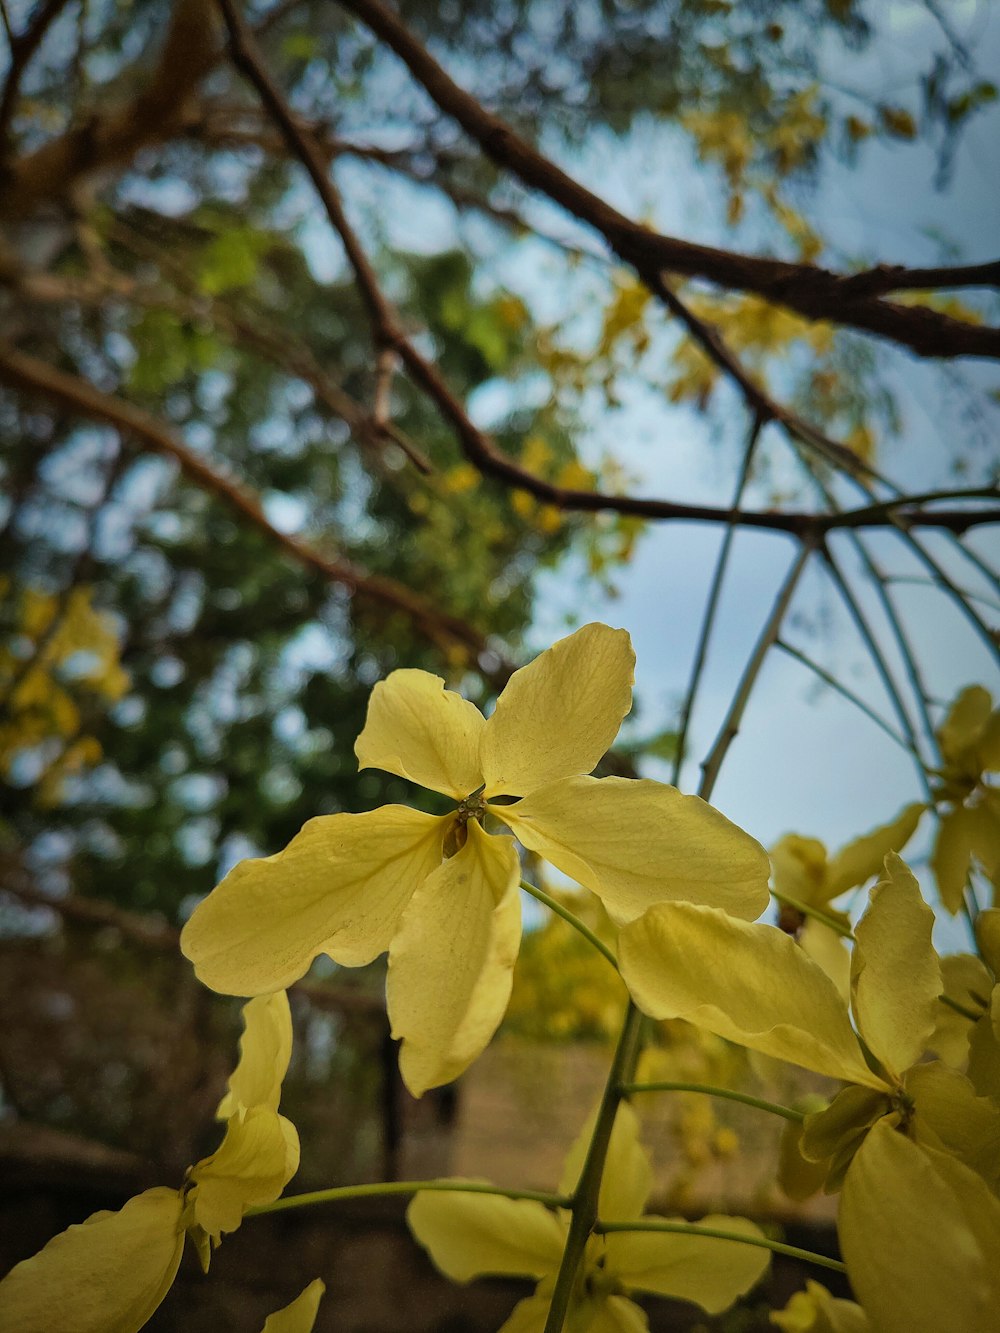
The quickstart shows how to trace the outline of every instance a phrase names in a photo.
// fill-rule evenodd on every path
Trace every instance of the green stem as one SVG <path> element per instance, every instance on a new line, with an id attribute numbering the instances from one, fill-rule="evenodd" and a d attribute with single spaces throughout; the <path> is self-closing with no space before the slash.
<path id="1" fill-rule="evenodd" d="M 582 920 L 542 889 L 522 879 L 521 888 L 569 924 L 589 942 L 610 964 L 618 972 L 618 965 L 615 955 Z"/>
<path id="2" fill-rule="evenodd" d="M 621 1086 L 620 1091 L 625 1096 L 647 1092 L 676 1091 L 700 1093 L 741 1103 L 773 1114 L 795 1122 L 802 1123 L 806 1113 L 730 1089 L 690 1082 L 664 1081 L 656 1081 L 647 1083 L 626 1083 Z"/>
<path id="3" fill-rule="evenodd" d="M 569 1207 L 571 1200 L 566 1196 L 531 1190 L 506 1189 L 486 1183 L 440 1179 L 431 1180 L 379 1182 L 338 1187 L 283 1197 L 269 1204 L 255 1206 L 246 1210 L 244 1216 L 256 1216 L 321 1204 L 361 1198 L 408 1195 L 424 1192 L 435 1192 L 485 1194 L 519 1200 L 525 1199 L 539 1202 L 552 1209 Z"/>
<path id="4" fill-rule="evenodd" d="M 784 893 L 772 888 L 771 895 L 780 903 L 790 907 L 806 916 L 812 917 L 827 926 L 843 938 L 853 940 L 853 935 L 852 931 L 835 918 L 826 914 L 822 910 Z"/>
<path id="5" fill-rule="evenodd" d="M 601 1234 L 620 1232 L 655 1232 L 701 1236 L 750 1245 L 765 1249 L 842 1273 L 847 1272 L 846 1267 L 841 1261 L 762 1236 L 758 1237 L 693 1224 L 657 1219 L 644 1219 L 631 1222 L 620 1222 L 596 1223 L 594 1230 Z"/>
<path id="6" fill-rule="evenodd" d="M 599 1194 L 612 1131 L 619 1104 L 622 1099 L 621 1086 L 633 1075 L 639 1051 L 643 1015 L 631 1000 L 627 1008 L 622 1030 L 599 1107 L 587 1154 L 571 1204 L 572 1217 L 543 1333 L 561 1333 L 586 1245 L 597 1220 Z"/>

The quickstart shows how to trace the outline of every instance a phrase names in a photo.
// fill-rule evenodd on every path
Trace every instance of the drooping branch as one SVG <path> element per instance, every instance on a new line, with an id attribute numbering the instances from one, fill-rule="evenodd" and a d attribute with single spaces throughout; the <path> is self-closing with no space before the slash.
<path id="1" fill-rule="evenodd" d="M 82 379 L 56 369 L 0 340 L 0 381 L 22 392 L 44 397 L 81 416 L 112 425 L 147 448 L 175 461 L 191 480 L 223 501 L 294 560 L 359 598 L 406 615 L 427 639 L 442 648 L 459 647 L 477 660 L 489 651 L 484 637 L 465 622 L 436 608 L 431 602 L 396 580 L 373 574 L 347 559 L 326 555 L 298 537 L 281 531 L 269 523 L 258 497 L 243 485 L 220 474 L 161 424 L 133 405 L 104 393 Z"/>
<path id="2" fill-rule="evenodd" d="M 805 264 L 726 251 L 660 234 L 631 220 L 558 167 L 455 82 L 400 19 L 379 0 L 337 0 L 398 55 L 440 109 L 459 123 L 493 162 L 598 231 L 616 256 L 640 273 L 653 268 L 688 277 L 696 277 L 727 288 L 752 292 L 809 319 L 830 321 L 885 338 L 924 356 L 939 358 L 962 356 L 1000 358 L 1000 328 L 970 324 L 925 307 L 895 304 L 851 290 L 852 276 Z M 888 291 L 907 285 L 898 270 Z"/>

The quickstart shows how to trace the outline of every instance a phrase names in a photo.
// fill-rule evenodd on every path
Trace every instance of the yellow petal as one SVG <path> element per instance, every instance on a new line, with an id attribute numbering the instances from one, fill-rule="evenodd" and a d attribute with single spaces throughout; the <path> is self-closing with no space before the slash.
<path id="1" fill-rule="evenodd" d="M 900 852 L 914 832 L 926 807 L 923 803 L 915 803 L 907 806 L 889 823 L 844 846 L 832 859 L 829 865 L 827 879 L 828 896 L 831 900 L 849 889 L 862 884 L 877 875 L 881 875 L 886 854 Z"/>
<path id="2" fill-rule="evenodd" d="M 976 918 L 975 928 L 976 938 L 984 961 L 996 977 L 1000 977 L 1000 909 L 992 908 L 981 911 Z"/>
<path id="3" fill-rule="evenodd" d="M 415 1238 L 426 1249 L 437 1268 L 453 1281 L 465 1283 L 476 1277 L 490 1275 L 540 1277 L 558 1268 L 566 1237 L 566 1225 L 540 1203 L 483 1194 L 426 1192 L 416 1194 L 407 1211 L 407 1222 Z"/>
<path id="4" fill-rule="evenodd" d="M 941 818 L 930 862 L 937 884 L 942 905 L 953 915 L 961 909 L 970 865 L 975 817 L 970 810 L 963 806 L 958 806 Z"/>
<path id="5" fill-rule="evenodd" d="M 630 706 L 635 660 L 628 633 L 594 622 L 558 642 L 511 676 L 482 735 L 481 757 L 487 797 L 503 794 L 523 796 L 560 778 L 590 773 L 611 745 Z"/>
<path id="6" fill-rule="evenodd" d="M 653 1176 L 649 1155 L 639 1142 L 639 1122 L 633 1107 L 627 1102 L 622 1102 L 618 1108 L 609 1143 L 599 1195 L 598 1212 L 602 1221 L 630 1220 L 641 1216 L 652 1187 Z M 596 1110 L 589 1117 L 565 1159 L 559 1187 L 559 1192 L 568 1195 L 575 1191 L 591 1141 L 596 1117 Z"/>
<path id="7" fill-rule="evenodd" d="M 986 793 L 981 801 L 968 808 L 970 840 L 972 851 L 988 877 L 996 882 L 1000 868 L 1000 806 L 995 806 L 990 800 L 990 794 L 994 796 L 994 801 L 998 799 L 996 793 Z"/>
<path id="8" fill-rule="evenodd" d="M 778 892 L 811 905 L 821 905 L 831 897 L 827 891 L 827 854 L 825 846 L 819 840 L 790 833 L 782 837 L 770 851 L 774 887 Z"/>
<path id="9" fill-rule="evenodd" d="M 830 978 L 846 1004 L 850 1003 L 850 988 L 851 954 L 843 937 L 830 927 L 815 918 L 808 917 L 798 935 L 799 946 Z"/>
<path id="10" fill-rule="evenodd" d="M 854 1302 L 833 1297 L 823 1286 L 811 1280 L 807 1280 L 805 1291 L 796 1292 L 782 1311 L 771 1311 L 769 1321 L 785 1333 L 871 1333 L 872 1327 L 863 1309 Z"/>
<path id="11" fill-rule="evenodd" d="M 679 903 L 659 905 L 622 930 L 619 939 L 619 965 L 624 978 L 639 1007 L 656 1019 L 683 1018 L 734 1042 L 819 1072 L 881 1090 L 886 1086 L 865 1064 L 844 1004 L 831 980 L 781 931 L 769 925 L 751 925 L 715 908 Z"/>
<path id="12" fill-rule="evenodd" d="M 1000 1117 L 995 1106 L 987 1097 L 979 1096 L 970 1079 L 938 1061 L 920 1064 L 908 1072 L 905 1085 L 916 1106 L 909 1126 L 910 1135 L 917 1143 L 947 1151 L 981 1176 L 995 1194 L 1000 1184 Z"/>
<path id="13" fill-rule="evenodd" d="M 585 1300 L 578 1310 L 571 1310 L 566 1326 L 567 1333 L 648 1333 L 649 1325 L 646 1315 L 634 1302 L 623 1296 L 612 1295 L 603 1297 L 596 1297 Z"/>
<path id="14" fill-rule="evenodd" d="M 828 1166 L 825 1162 L 813 1162 L 804 1156 L 802 1150 L 803 1125 L 797 1122 L 791 1121 L 785 1123 L 780 1140 L 777 1173 L 777 1183 L 788 1198 L 798 1202 L 808 1199 L 823 1186 Z"/>
<path id="15" fill-rule="evenodd" d="M 134 1333 L 143 1326 L 160 1304 L 173 1281 L 181 1259 L 184 1237 L 181 1221 L 182 1203 L 179 1191 L 156 1187 L 130 1199 L 119 1212 L 100 1212 L 54 1237 L 38 1254 L 16 1265 L 0 1284 L 0 1327 L 12 1333 Z"/>
<path id="16" fill-rule="evenodd" d="M 252 995 L 283 989 L 302 976 L 318 954 L 325 952 L 344 966 L 362 966 L 386 950 L 397 930 L 402 912 L 417 885 L 441 862 L 444 835 L 451 821 L 399 806 L 387 806 L 368 813 L 325 816 L 310 820 L 280 854 L 240 862 L 197 908 L 182 932 L 181 946 L 203 983 L 225 994 Z"/>
<path id="17" fill-rule="evenodd" d="M 188 1194 L 189 1220 L 217 1241 L 222 1233 L 237 1230 L 247 1208 L 271 1202 L 277 1198 L 298 1168 L 299 1158 L 298 1137 L 293 1125 L 285 1118 L 264 1107 L 253 1107 L 241 1119 L 236 1115 L 228 1122 L 224 1139 L 219 1148 L 192 1168 L 189 1177 L 193 1187 Z"/>
<path id="18" fill-rule="evenodd" d="M 766 1249 L 737 1242 L 694 1235 L 641 1232 L 617 1232 L 607 1235 L 607 1271 L 627 1288 L 695 1302 L 709 1313 L 720 1313 L 757 1283 L 769 1266 L 770 1254 Z M 763 1235 L 759 1228 L 744 1218 L 712 1215 L 702 1219 L 696 1224 L 761 1239 Z"/>
<path id="19" fill-rule="evenodd" d="M 992 702 L 989 692 L 981 686 L 975 685 L 963 689 L 955 700 L 937 733 L 943 756 L 950 764 L 961 764 L 967 753 L 977 742 L 990 717 Z"/>
<path id="20" fill-rule="evenodd" d="M 990 773 L 1000 771 L 1000 709 L 994 709 L 985 723 L 976 743 L 976 765 L 983 772 Z"/>
<path id="21" fill-rule="evenodd" d="M 681 795 L 676 789 L 651 780 L 576 777 L 545 787 L 511 806 L 490 807 L 512 828 L 521 842 L 600 897 L 612 918 L 619 924 L 633 920 L 656 903 L 680 900 L 705 903 L 752 920 L 767 907 L 769 862 L 762 846 L 698 797 Z"/>
<path id="22" fill-rule="evenodd" d="M 404 1082 L 414 1096 L 457 1077 L 486 1047 L 506 1011 L 520 939 L 519 862 L 511 838 L 489 836 L 472 820 L 465 846 L 424 879 L 413 895 L 390 950 L 386 997 L 393 1036 L 403 1041 L 399 1065 Z"/>
<path id="23" fill-rule="evenodd" d="M 274 994 L 256 997 L 247 1002 L 242 1009 L 244 1031 L 240 1041 L 240 1059 L 228 1083 L 228 1089 L 216 1111 L 216 1119 L 227 1120 L 235 1114 L 242 1114 L 254 1106 L 265 1106 L 276 1112 L 280 1100 L 281 1086 L 289 1064 L 292 1046 L 292 1028 L 291 1017 L 286 991 L 279 991 Z"/>
<path id="24" fill-rule="evenodd" d="M 320 1301 L 325 1291 L 325 1285 L 319 1278 L 312 1282 L 288 1305 L 268 1316 L 261 1333 L 312 1333 Z"/>
<path id="25" fill-rule="evenodd" d="M 550 1307 L 550 1296 L 535 1295 L 518 1303 L 507 1320 L 502 1325 L 497 1333 L 543 1333 Z"/>
<path id="26" fill-rule="evenodd" d="M 1000 1104 L 1000 985 L 993 990 L 990 1009 L 973 1026 L 969 1041 L 968 1076 L 979 1097 L 991 1097 L 995 1105 Z"/>
<path id="27" fill-rule="evenodd" d="M 942 994 L 977 1013 L 988 999 L 993 986 L 993 979 L 980 959 L 970 954 L 947 955 L 940 960 L 942 975 Z M 968 1058 L 972 1025 L 969 1018 L 940 1001 L 935 1016 L 935 1028 L 927 1043 L 928 1049 L 953 1066 L 963 1067 Z M 977 923 L 982 920 L 986 913 L 981 913 Z"/>
<path id="28" fill-rule="evenodd" d="M 931 940 L 935 916 L 922 897 L 916 879 L 898 856 L 891 852 L 885 859 L 887 878 L 872 889 L 867 910 L 855 930 L 855 944 L 852 959 L 852 986 L 854 1009 L 859 1031 L 872 1054 L 897 1078 L 921 1056 L 934 1028 L 942 981 L 939 961 Z"/>
<path id="29" fill-rule="evenodd" d="M 914 1144 L 883 1121 L 872 1129 L 850 1167 L 843 1191 L 838 1225 L 842 1250 L 853 1289 L 879 1333 L 913 1333 L 917 1330 L 954 1330 L 963 1333 L 995 1333 L 1000 1302 L 1000 1203 L 975 1173 L 955 1159 Z"/>
<path id="30" fill-rule="evenodd" d="M 453 691 L 445 690 L 443 679 L 421 670 L 394 670 L 385 681 L 376 684 L 371 694 L 365 726 L 354 747 L 360 769 L 375 768 L 393 773 L 460 800 L 482 786 L 479 762 L 479 747 L 485 720 L 477 708 Z"/>
<path id="31" fill-rule="evenodd" d="M 872 1089 L 850 1085 L 840 1090 L 825 1109 L 807 1115 L 803 1123 L 800 1143 L 802 1155 L 809 1161 L 822 1163 L 843 1152 L 854 1141 L 855 1148 L 859 1146 L 869 1128 L 892 1109 L 888 1095 Z"/>

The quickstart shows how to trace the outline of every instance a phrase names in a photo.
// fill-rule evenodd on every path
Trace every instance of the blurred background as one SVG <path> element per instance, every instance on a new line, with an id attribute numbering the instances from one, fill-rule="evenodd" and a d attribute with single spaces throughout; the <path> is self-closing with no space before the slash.
<path id="1" fill-rule="evenodd" d="M 792 554 L 782 533 L 736 529 L 703 663 L 693 674 L 725 525 L 646 521 L 628 512 L 571 512 L 477 471 L 432 402 L 373 342 L 368 310 L 304 172 L 229 61 L 212 7 L 165 0 L 7 0 L 0 72 L 0 1103 L 0 1260 L 4 1270 L 65 1226 L 155 1183 L 174 1183 L 217 1140 L 212 1115 L 236 1052 L 239 1006 L 200 988 L 177 948 L 179 926 L 236 860 L 279 850 L 312 815 L 436 799 L 390 775 L 357 772 L 353 751 L 372 685 L 397 665 L 434 671 L 487 711 L 509 670 L 577 624 L 597 618 L 630 630 L 638 652 L 637 702 L 606 771 L 654 776 L 692 790 Z M 741 389 L 590 230 L 492 164 L 426 96 L 391 52 L 331 0 L 278 0 L 244 9 L 274 79 L 319 148 L 401 324 L 504 454 L 553 485 L 729 507 L 742 471 L 744 508 L 804 510 L 859 506 L 885 476 L 907 493 L 996 486 L 999 376 L 988 356 L 937 358 L 695 278 L 676 284 L 686 309 L 714 328 L 783 412 L 757 432 Z M 406 3 L 397 10 L 463 86 L 616 208 L 660 231 L 710 245 L 854 271 L 878 263 L 927 267 L 995 259 L 1000 151 L 997 8 L 963 0 L 868 0 Z M 918 548 L 891 531 L 830 540 L 849 595 L 819 566 L 804 578 L 717 785 L 714 803 L 768 846 L 792 831 L 837 847 L 927 796 L 920 775 L 949 700 L 975 680 L 996 691 L 997 531 L 979 526 L 961 538 L 933 531 Z M 622 1007 L 616 982 L 564 923 L 526 902 L 527 933 L 509 1016 L 495 1044 L 459 1083 L 414 1102 L 400 1086 L 383 1007 L 384 961 L 351 973 L 320 962 L 291 995 L 297 1042 L 281 1108 L 299 1128 L 304 1160 L 292 1189 L 453 1173 L 545 1189 L 599 1094 Z M 207 1283 L 188 1265 L 151 1328 L 253 1328 L 319 1272 L 329 1290 L 317 1326 L 352 1333 L 496 1329 L 522 1290 L 510 1282 L 448 1287 L 408 1239 L 399 1205 L 385 1201 L 249 1222 L 222 1247 Z M 748 1109 L 680 1092 L 644 1105 L 660 1211 L 744 1210 L 818 1250 L 833 1246 L 830 1200 L 790 1201 L 775 1183 L 778 1130 Z M 721 1084 L 791 1103 L 823 1085 L 677 1023 L 655 1034 L 647 1077 Z M 804 1275 L 781 1263 L 769 1289 L 717 1321 L 651 1302 L 652 1328 L 758 1329 Z M 997 322 L 996 275 L 990 284 L 900 296 L 973 327 Z M 929 814 L 906 853 L 934 898 Z M 543 881 L 610 938 L 610 924 L 551 872 Z M 940 914 L 941 948 L 969 948 L 963 919 Z M 988 906 L 989 884 L 973 865 L 973 889 Z"/>

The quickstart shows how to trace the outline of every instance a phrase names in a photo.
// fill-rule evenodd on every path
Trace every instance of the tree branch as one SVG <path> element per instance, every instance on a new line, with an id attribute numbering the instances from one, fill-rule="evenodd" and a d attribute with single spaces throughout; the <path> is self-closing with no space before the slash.
<path id="1" fill-rule="evenodd" d="M 189 478 L 230 506 L 297 562 L 357 596 L 406 615 L 426 638 L 444 650 L 458 646 L 477 660 L 489 651 L 484 637 L 463 621 L 440 611 L 420 595 L 395 580 L 373 574 L 346 560 L 327 556 L 297 537 L 280 531 L 269 522 L 256 495 L 243 486 L 223 476 L 168 431 L 162 424 L 127 402 L 103 393 L 80 378 L 60 371 L 0 340 L 0 380 L 23 392 L 42 395 L 77 414 L 115 426 L 154 451 L 174 460 Z"/>
<path id="2" fill-rule="evenodd" d="M 850 276 L 803 264 L 721 250 L 659 234 L 627 218 L 555 165 L 454 81 L 396 15 L 377 0 L 337 0 L 398 55 L 441 110 L 458 122 L 491 160 L 599 231 L 615 255 L 639 272 L 657 269 L 705 280 L 727 288 L 753 292 L 812 320 L 831 321 L 885 338 L 927 357 L 971 356 L 1000 359 L 1000 328 L 972 325 L 927 308 L 899 305 L 853 293 Z"/>
<path id="3" fill-rule="evenodd" d="M 49 28 L 66 6 L 69 0 L 42 0 L 25 28 L 19 35 L 11 32 L 6 6 L 3 11 L 10 52 L 10 62 L 0 98 L 0 161 L 4 159 L 7 140 L 23 74 Z"/>

